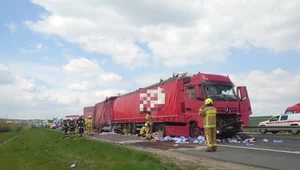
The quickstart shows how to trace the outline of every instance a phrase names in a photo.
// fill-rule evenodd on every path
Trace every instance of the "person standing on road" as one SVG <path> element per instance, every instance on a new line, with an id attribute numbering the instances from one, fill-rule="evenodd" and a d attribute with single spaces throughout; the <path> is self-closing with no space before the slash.
<path id="1" fill-rule="evenodd" d="M 91 118 L 91 116 L 89 116 L 86 122 L 86 126 L 88 131 L 88 135 L 93 135 L 93 122 Z"/>
<path id="2" fill-rule="evenodd" d="M 204 104 L 199 110 L 199 116 L 200 114 L 203 118 L 203 121 L 205 133 L 207 148 L 206 152 L 212 152 L 216 151 L 217 147 L 217 140 L 216 136 L 217 132 L 216 127 L 216 117 L 217 111 L 215 107 L 213 105 L 213 101 L 211 98 L 207 98 L 204 102 Z"/>
<path id="3" fill-rule="evenodd" d="M 84 132 L 84 128 L 85 122 L 83 118 L 82 117 L 81 115 L 77 121 L 77 122 L 79 133 L 80 138 L 82 136 Z"/>
<path id="4" fill-rule="evenodd" d="M 147 139 L 151 139 L 152 136 L 153 122 L 151 114 L 151 112 L 148 112 L 146 115 L 146 123 L 148 126 L 148 130 L 146 132 L 146 137 Z"/>

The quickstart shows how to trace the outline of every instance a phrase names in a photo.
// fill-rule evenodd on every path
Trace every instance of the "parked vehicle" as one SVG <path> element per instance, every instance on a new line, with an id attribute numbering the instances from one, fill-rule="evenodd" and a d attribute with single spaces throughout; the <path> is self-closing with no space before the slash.
<path id="1" fill-rule="evenodd" d="M 206 98 L 212 98 L 217 109 L 217 129 L 220 134 L 227 137 L 231 137 L 242 130 L 242 126 L 249 126 L 249 116 L 252 114 L 250 101 L 247 90 L 245 86 L 239 86 L 234 91 L 234 85 L 228 76 L 200 73 L 193 75 L 186 73 L 179 73 L 166 80 L 162 80 L 157 83 L 147 87 L 141 88 L 135 91 L 125 94 L 108 98 L 104 101 L 96 104 L 94 118 L 96 126 L 102 128 L 106 126 L 112 127 L 118 127 L 122 129 L 126 129 L 131 133 L 135 133 L 145 122 L 145 116 L 147 112 L 151 112 L 154 124 L 154 130 L 162 130 L 164 135 L 175 136 L 187 136 L 196 137 L 204 133 L 202 121 L 202 117 L 198 115 L 199 108 L 202 106 Z"/>
<path id="2" fill-rule="evenodd" d="M 284 114 L 280 115 L 277 115 L 270 118 L 269 120 L 260 122 L 258 126 L 270 126 L 268 127 L 275 126 L 284 126 L 282 127 L 291 126 L 300 126 L 300 114 Z M 267 133 L 268 132 L 272 132 L 270 133 L 276 134 L 280 131 L 277 130 L 267 129 L 260 129 L 259 131 L 263 134 Z M 291 133 L 295 135 L 299 134 L 300 132 L 299 130 L 295 129 L 296 130 L 291 130 Z"/>
<path id="3" fill-rule="evenodd" d="M 285 114 L 300 114 L 300 103 L 298 103 L 294 105 L 289 107 L 286 109 Z"/>

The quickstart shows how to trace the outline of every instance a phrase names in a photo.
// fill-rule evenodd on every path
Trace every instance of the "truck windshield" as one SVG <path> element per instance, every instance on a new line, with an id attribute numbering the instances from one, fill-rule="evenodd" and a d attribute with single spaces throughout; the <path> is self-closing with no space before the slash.
<path id="1" fill-rule="evenodd" d="M 232 101 L 236 101 L 236 97 L 233 86 L 225 85 L 209 85 L 205 87 L 205 89 L 207 97 L 212 98 L 214 100 L 219 100 Z"/>

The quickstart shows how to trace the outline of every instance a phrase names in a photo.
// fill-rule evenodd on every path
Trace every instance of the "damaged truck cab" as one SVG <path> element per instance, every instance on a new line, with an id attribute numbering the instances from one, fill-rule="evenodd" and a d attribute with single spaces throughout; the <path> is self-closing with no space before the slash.
<path id="1" fill-rule="evenodd" d="M 184 97 L 184 101 L 182 101 L 183 108 L 187 117 L 191 116 L 189 119 L 191 138 L 203 133 L 203 128 L 202 117 L 198 116 L 198 112 L 199 108 L 203 105 L 205 99 L 210 98 L 214 101 L 214 105 L 217 109 L 217 129 L 220 136 L 227 137 L 231 137 L 242 130 L 242 126 L 249 126 L 249 116 L 252 114 L 250 100 L 247 91 L 246 87 L 242 86 L 235 88 L 233 84 L 228 76 L 224 76 L 211 74 L 206 74 L 201 73 L 191 76 L 187 76 L 183 78 L 183 83 L 182 92 Z"/>

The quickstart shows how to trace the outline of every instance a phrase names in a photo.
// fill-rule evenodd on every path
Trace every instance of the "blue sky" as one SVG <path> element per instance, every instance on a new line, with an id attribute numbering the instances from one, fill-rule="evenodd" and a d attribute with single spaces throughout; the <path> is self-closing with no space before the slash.
<path id="1" fill-rule="evenodd" d="M 197 73 L 198 71 L 230 75 L 236 85 L 244 85 L 248 87 L 255 115 L 271 115 L 283 111 L 287 106 L 300 102 L 299 91 L 300 82 L 299 73 L 300 25 L 297 19 L 300 15 L 297 9 L 300 5 L 296 0 L 293 9 L 279 1 L 267 1 L 251 5 L 246 9 L 257 13 L 240 13 L 239 9 L 246 6 L 229 1 L 223 5 L 228 6 L 229 12 L 215 4 L 198 4 L 178 2 L 172 3 L 168 0 L 164 2 L 173 4 L 165 7 L 154 1 L 146 6 L 141 6 L 141 2 L 135 1 L 125 3 L 120 1 L 110 2 L 89 2 L 79 1 L 69 6 L 69 1 L 62 0 L 56 3 L 46 0 L 19 1 L 11 0 L 0 5 L 0 36 L 3 42 L 0 48 L 0 75 L 4 75 L 0 81 L 1 93 L 5 93 L 0 100 L 1 107 L 0 118 L 8 115 L 12 118 L 47 117 L 53 113 L 57 116 L 61 116 L 71 113 L 81 113 L 83 106 L 91 105 L 100 101 L 108 95 L 113 95 L 120 91 L 130 91 L 155 82 L 162 78 L 168 78 L 174 72 L 183 72 Z M 128 6 L 137 9 L 165 11 L 153 15 L 140 12 L 144 10 L 129 10 Z M 275 10 L 266 12 L 271 3 L 286 12 L 279 13 Z M 182 17 L 189 18 L 189 22 L 183 22 L 175 17 L 180 9 Z"/>

